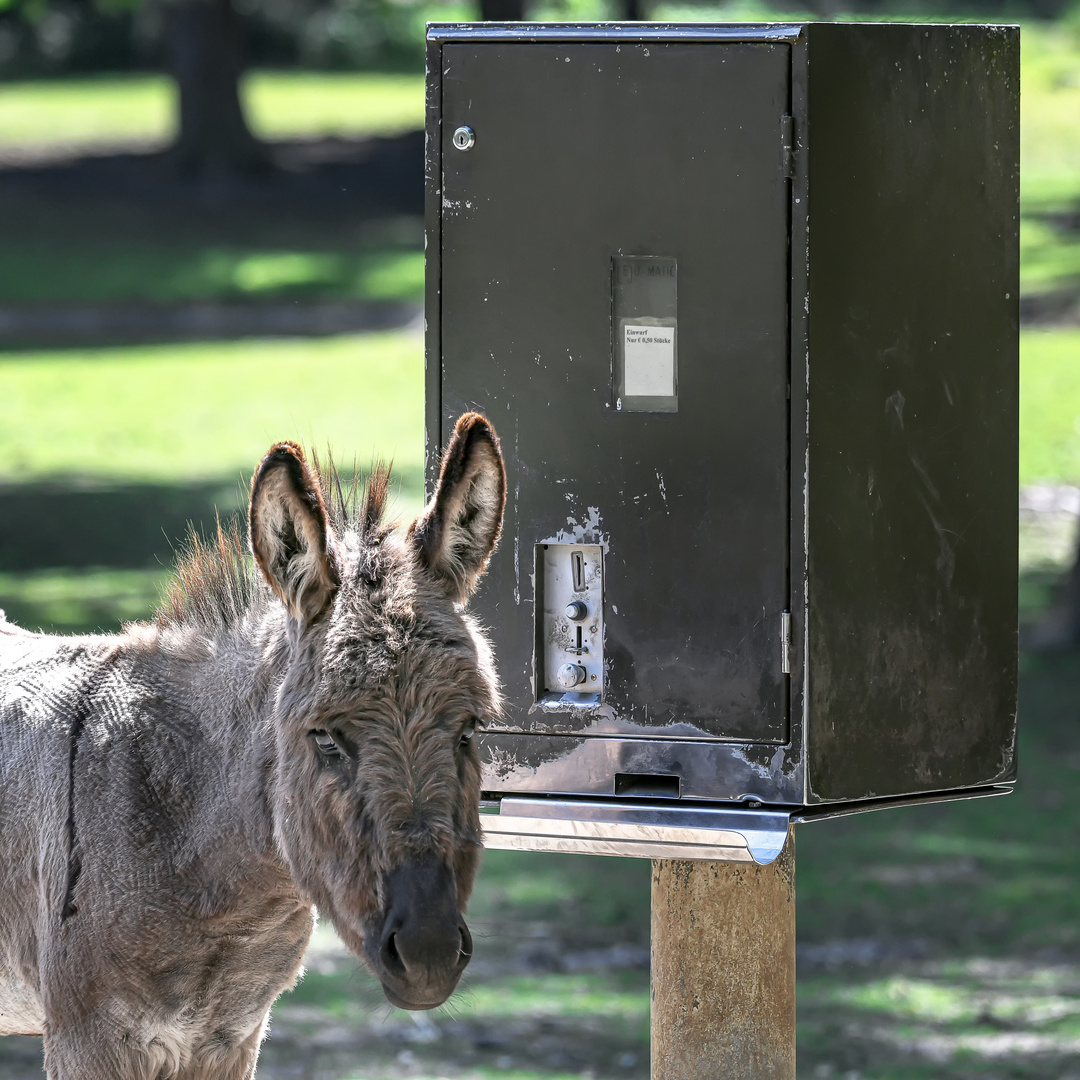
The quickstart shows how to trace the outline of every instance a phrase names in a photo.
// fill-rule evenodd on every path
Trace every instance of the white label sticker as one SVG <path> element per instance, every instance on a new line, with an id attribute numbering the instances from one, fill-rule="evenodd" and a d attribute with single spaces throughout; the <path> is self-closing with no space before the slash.
<path id="1" fill-rule="evenodd" d="M 624 394 L 629 397 L 671 397 L 675 395 L 674 381 L 675 327 L 626 324 L 624 328 Z"/>

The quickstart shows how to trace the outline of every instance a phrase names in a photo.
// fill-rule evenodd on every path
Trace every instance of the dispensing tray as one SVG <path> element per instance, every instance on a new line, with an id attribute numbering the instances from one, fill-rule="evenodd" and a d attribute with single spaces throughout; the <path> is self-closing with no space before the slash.
<path id="1" fill-rule="evenodd" d="M 543 851 L 663 859 L 741 862 L 765 865 L 772 862 L 784 847 L 791 824 L 909 805 L 1003 795 L 1013 790 L 1009 783 L 978 788 L 810 807 L 759 807 L 635 802 L 589 799 L 505 797 L 484 801 L 482 819 L 485 846 L 489 849 Z"/>

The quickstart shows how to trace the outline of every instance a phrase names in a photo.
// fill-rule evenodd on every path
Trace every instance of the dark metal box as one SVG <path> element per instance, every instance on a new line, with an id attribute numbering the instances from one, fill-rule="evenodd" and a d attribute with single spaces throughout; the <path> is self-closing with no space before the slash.
<path id="1" fill-rule="evenodd" d="M 499 429 L 510 475 L 504 538 L 473 607 L 493 630 L 508 703 L 504 722 L 481 736 L 488 793 L 672 799 L 814 808 L 993 789 L 1015 778 L 1019 56 L 1015 27 L 815 24 L 758 26 L 564 25 L 432 26 L 428 34 L 427 201 L 427 438 L 429 479 L 456 415 L 481 409 Z"/>

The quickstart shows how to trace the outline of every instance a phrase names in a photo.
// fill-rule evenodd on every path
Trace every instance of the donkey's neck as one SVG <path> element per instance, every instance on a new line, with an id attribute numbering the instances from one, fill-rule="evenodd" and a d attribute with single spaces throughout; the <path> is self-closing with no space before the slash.
<path id="1" fill-rule="evenodd" d="M 231 627 L 172 626 L 154 632 L 146 653 L 147 670 L 166 712 L 183 717 L 200 755 L 216 765 L 199 789 L 200 804 L 206 813 L 217 816 L 219 825 L 244 838 L 252 855 L 280 865 L 283 874 L 288 872 L 273 837 L 273 810 L 275 759 L 274 711 L 276 698 L 290 655 L 283 608 L 274 606 Z"/>

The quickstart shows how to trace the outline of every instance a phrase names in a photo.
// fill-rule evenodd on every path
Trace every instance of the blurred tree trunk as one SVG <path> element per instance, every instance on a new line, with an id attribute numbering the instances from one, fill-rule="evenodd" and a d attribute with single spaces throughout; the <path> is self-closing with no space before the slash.
<path id="1" fill-rule="evenodd" d="M 243 67 L 241 22 L 230 0 L 175 0 L 166 4 L 167 36 L 171 70 L 178 88 L 179 114 L 179 135 L 170 155 L 177 169 L 187 175 L 218 177 L 257 171 L 270 162 L 266 149 L 251 133 L 240 101 L 239 84 Z"/>
<path id="2" fill-rule="evenodd" d="M 645 21 L 647 18 L 646 7 L 644 0 L 621 0 L 620 5 L 622 21 Z"/>
<path id="3" fill-rule="evenodd" d="M 480 0 L 481 20 L 486 21 L 504 22 L 517 21 L 523 21 L 526 16 L 526 5 L 525 0 Z"/>

